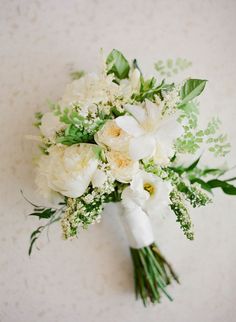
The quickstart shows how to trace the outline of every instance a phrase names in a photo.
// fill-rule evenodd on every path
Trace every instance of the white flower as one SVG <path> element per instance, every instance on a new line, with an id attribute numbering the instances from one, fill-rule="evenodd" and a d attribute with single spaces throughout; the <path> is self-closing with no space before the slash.
<path id="1" fill-rule="evenodd" d="M 81 144 L 79 145 L 73 145 L 69 147 L 59 146 L 53 146 L 48 149 L 49 155 L 42 156 L 39 162 L 37 171 L 36 182 L 38 185 L 41 192 L 46 196 L 48 189 L 58 192 L 65 196 L 73 198 L 79 197 L 85 192 L 93 177 L 97 169 L 98 162 L 93 151 L 93 144 Z M 40 178 L 44 178 L 43 182 Z"/>
<path id="2" fill-rule="evenodd" d="M 171 184 L 162 180 L 153 174 L 143 171 L 139 171 L 133 178 L 130 184 L 130 186 L 123 191 L 122 196 L 123 204 L 130 207 L 138 205 L 150 215 L 156 215 L 159 213 L 163 212 L 163 210 L 167 208 L 170 202 L 169 198 L 169 194 L 171 191 Z"/>
<path id="3" fill-rule="evenodd" d="M 89 107 L 99 103 L 106 103 L 110 101 L 112 102 L 116 97 L 120 95 L 120 89 L 118 85 L 113 82 L 113 75 L 99 75 L 92 73 L 84 76 L 77 80 L 74 80 L 71 84 L 67 85 L 65 93 L 60 102 L 61 107 L 69 107 L 76 103 L 79 103 L 81 107 L 81 114 L 85 116 L 87 115 Z"/>
<path id="4" fill-rule="evenodd" d="M 136 174 L 139 169 L 139 163 L 140 162 L 131 160 L 127 155 L 121 152 L 112 150 L 107 152 L 106 153 L 107 159 L 109 164 L 111 168 L 111 172 L 115 179 L 121 182 L 126 183 L 130 181 L 131 181 L 132 177 Z"/>
<path id="5" fill-rule="evenodd" d="M 126 105 L 125 109 L 132 114 L 121 116 L 115 119 L 118 126 L 133 137 L 130 141 L 129 146 L 129 154 L 133 160 L 138 160 L 149 157 L 154 157 L 154 161 L 161 165 L 166 165 L 174 152 L 173 147 L 174 140 L 180 136 L 183 132 L 182 126 L 178 123 L 176 114 L 174 115 L 163 117 L 161 113 L 161 108 L 156 104 L 148 100 L 147 99 L 143 105 Z"/>
<path id="6" fill-rule="evenodd" d="M 132 70 L 131 70 L 129 74 L 129 78 L 128 79 L 124 79 L 120 81 L 120 88 L 122 96 L 124 96 L 127 100 L 128 98 L 129 100 L 133 93 L 138 92 L 140 88 L 141 83 L 140 80 L 140 73 L 138 69 L 136 68 Z"/>
<path id="7" fill-rule="evenodd" d="M 131 137 L 129 134 L 121 129 L 114 120 L 108 120 L 104 125 L 95 135 L 95 139 L 96 143 L 104 147 L 107 147 L 113 150 L 120 151 L 128 151 L 129 141 Z"/>
<path id="8" fill-rule="evenodd" d="M 97 187 L 99 188 L 102 187 L 107 180 L 107 176 L 105 172 L 99 169 L 97 169 L 94 174 L 92 178 L 92 184 L 94 188 Z"/>
<path id="9" fill-rule="evenodd" d="M 51 112 L 47 112 L 42 116 L 40 128 L 42 134 L 47 138 L 52 141 L 54 140 L 55 136 L 57 131 L 58 131 L 65 127 L 64 126 L 60 121 L 58 117 L 56 116 Z"/>

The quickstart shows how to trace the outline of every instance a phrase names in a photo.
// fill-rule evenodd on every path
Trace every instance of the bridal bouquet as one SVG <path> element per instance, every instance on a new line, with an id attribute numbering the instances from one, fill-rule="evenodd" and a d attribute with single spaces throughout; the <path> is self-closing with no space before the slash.
<path id="1" fill-rule="evenodd" d="M 50 103 L 50 111 L 43 114 L 37 112 L 35 125 L 39 128 L 40 134 L 37 138 L 40 142 L 41 155 L 37 158 L 36 181 L 39 194 L 58 206 L 46 208 L 32 204 L 35 208 L 32 214 L 44 222 L 31 235 L 29 254 L 41 233 L 51 224 L 60 221 L 63 238 L 68 239 L 78 236 L 80 229 L 86 229 L 92 224 L 97 223 L 101 220 L 104 204 L 110 202 L 120 202 L 123 207 L 121 219 L 126 232 L 133 264 L 136 298 L 141 297 L 144 304 L 159 302 L 163 293 L 171 300 L 166 287 L 173 280 L 178 281 L 178 277 L 155 243 L 150 218 L 154 216 L 161 216 L 167 207 L 171 210 L 184 234 L 190 240 L 194 239 L 193 227 L 189 213 L 189 208 L 203 206 L 211 202 L 213 188 L 220 188 L 227 194 L 236 195 L 236 188 L 230 182 L 236 178 L 222 179 L 227 169 L 221 168 L 199 167 L 200 157 L 187 167 L 179 163 L 180 156 L 184 154 L 197 154 L 202 147 L 217 156 L 224 156 L 229 150 L 230 146 L 225 135 L 218 133 L 220 124 L 217 118 L 211 119 L 205 128 L 198 128 L 198 105 L 195 99 L 205 88 L 206 80 L 196 79 L 188 79 L 179 84 L 170 83 L 155 77 L 145 79 L 135 59 L 130 64 L 122 53 L 113 49 L 103 63 L 102 69 L 98 74 L 79 72 L 73 74 L 75 80 L 68 85 L 62 98 L 55 104 Z M 167 69 L 175 72 L 183 67 L 183 61 L 167 61 Z M 165 63 L 159 62 L 155 66 L 160 75 L 164 75 Z"/>

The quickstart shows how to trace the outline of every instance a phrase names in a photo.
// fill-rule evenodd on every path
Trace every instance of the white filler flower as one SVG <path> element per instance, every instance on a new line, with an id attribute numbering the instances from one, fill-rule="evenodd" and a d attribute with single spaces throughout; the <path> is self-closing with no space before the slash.
<path id="1" fill-rule="evenodd" d="M 120 116 L 115 120 L 118 126 L 133 137 L 130 141 L 129 146 L 129 151 L 130 157 L 134 160 L 138 160 L 149 157 L 153 157 L 156 163 L 162 165 L 168 164 L 170 157 L 174 154 L 173 146 L 174 140 L 180 136 L 183 132 L 182 126 L 177 121 L 177 114 L 163 117 L 161 113 L 161 108 L 156 104 L 148 100 L 147 99 L 143 105 L 131 105 L 127 104 L 125 108 L 131 115 Z"/>
<path id="2" fill-rule="evenodd" d="M 54 140 L 55 136 L 57 131 L 61 130 L 64 127 L 63 122 L 62 124 L 57 116 L 56 116 L 51 112 L 47 112 L 42 116 L 40 128 L 41 132 L 43 135 L 44 136 L 52 141 Z"/>
<path id="3" fill-rule="evenodd" d="M 89 106 L 94 104 L 112 102 L 116 97 L 120 95 L 120 89 L 118 85 L 113 82 L 113 75 L 98 75 L 95 73 L 91 73 L 84 76 L 77 80 L 74 80 L 71 84 L 67 85 L 66 90 L 59 104 L 63 107 L 69 107 L 78 102 L 81 106 L 81 113 L 85 116 L 87 115 Z"/>
<path id="4" fill-rule="evenodd" d="M 81 144 L 79 145 L 74 145 L 69 147 L 53 146 L 48 149 L 49 155 L 45 155 L 40 158 L 37 170 L 36 182 L 41 193 L 47 195 L 49 188 L 68 197 L 75 198 L 81 196 L 86 190 L 95 175 L 97 170 L 98 162 L 94 153 L 92 144 Z M 102 180 L 95 180 L 101 182 Z"/>

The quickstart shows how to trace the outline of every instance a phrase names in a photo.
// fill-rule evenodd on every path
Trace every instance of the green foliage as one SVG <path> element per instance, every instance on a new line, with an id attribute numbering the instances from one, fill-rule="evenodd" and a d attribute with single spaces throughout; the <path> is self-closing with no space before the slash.
<path id="1" fill-rule="evenodd" d="M 60 105 L 57 103 L 51 102 L 49 99 L 48 102 L 47 101 L 50 110 L 55 114 L 53 115 L 59 116 L 63 113 L 62 112 Z"/>
<path id="2" fill-rule="evenodd" d="M 180 91 L 180 96 L 182 101 L 181 101 L 180 105 L 183 105 L 191 101 L 195 98 L 201 94 L 205 87 L 207 80 L 193 79 L 188 79 L 182 87 Z"/>
<path id="3" fill-rule="evenodd" d="M 72 72 L 71 73 L 70 75 L 72 80 L 77 80 L 81 78 L 85 75 L 85 72 L 83 70 L 80 70 Z"/>
<path id="4" fill-rule="evenodd" d="M 56 222 L 61 218 L 64 208 L 64 203 L 61 204 L 61 208 L 56 209 L 52 208 L 47 208 L 35 205 L 30 202 L 30 204 L 34 206 L 34 212 L 28 215 L 38 217 L 39 220 L 48 220 L 46 224 L 42 225 L 40 225 L 37 229 L 33 231 L 30 237 L 30 244 L 28 252 L 29 256 L 31 255 L 34 245 L 35 247 L 36 242 L 46 228 L 47 228 L 52 224 Z M 26 198 L 25 199 L 29 202 Z"/>
<path id="5" fill-rule="evenodd" d="M 174 88 L 174 84 L 168 84 L 163 80 L 158 86 L 156 80 L 153 76 L 151 79 L 145 80 L 141 75 L 141 84 L 139 93 L 135 93 L 132 97 L 135 101 L 139 102 L 143 102 L 146 99 L 148 99 L 152 101 L 155 101 L 155 96 L 157 95 L 162 98 L 163 98 L 162 93 L 164 91 L 169 91 L 173 89 Z"/>
<path id="6" fill-rule="evenodd" d="M 41 124 L 41 120 L 43 116 L 44 115 L 40 112 L 36 112 L 35 115 L 35 122 L 32 124 L 36 127 L 39 128 Z"/>
<path id="7" fill-rule="evenodd" d="M 113 49 L 106 59 L 107 69 L 107 74 L 113 74 L 118 78 L 116 79 L 121 80 L 127 78 L 129 74 L 130 68 L 129 64 L 127 60 L 121 52 L 115 49 Z"/>
<path id="8" fill-rule="evenodd" d="M 200 157 L 189 166 L 187 167 L 180 166 L 176 167 L 171 167 L 170 170 L 176 172 L 179 176 L 183 175 L 187 177 L 191 184 L 198 183 L 201 187 L 203 189 L 207 191 L 212 193 L 212 190 L 216 188 L 221 188 L 224 193 L 231 195 L 236 195 L 236 187 L 229 182 L 236 180 L 236 178 L 222 179 L 218 179 L 223 175 L 229 170 L 225 168 L 202 168 L 198 167 L 198 162 L 199 164 Z"/>
<path id="9" fill-rule="evenodd" d="M 57 134 L 56 142 L 66 145 L 71 145 L 79 143 L 94 143 L 94 135 L 101 127 L 105 122 L 105 118 L 98 118 L 94 119 L 87 117 L 87 118 L 80 116 L 75 106 L 75 108 L 71 110 L 67 109 L 64 110 L 60 117 L 60 121 L 68 125 L 66 128 Z"/>
<path id="10" fill-rule="evenodd" d="M 176 140 L 175 145 L 177 153 L 187 153 L 192 154 L 196 153 L 203 143 L 207 143 L 209 152 L 213 153 L 216 157 L 221 156 L 225 156 L 230 150 L 230 145 L 227 141 L 227 136 L 223 134 L 219 134 L 220 128 L 220 122 L 218 118 L 212 118 L 208 123 L 206 129 L 198 129 L 198 122 L 199 112 L 198 105 L 192 101 L 178 107 L 181 111 L 181 114 L 179 118 L 179 122 L 183 124 L 184 134 Z"/>
<path id="11" fill-rule="evenodd" d="M 192 64 L 191 62 L 185 59 L 181 58 L 177 58 L 176 60 L 171 59 L 167 59 L 166 61 L 161 60 L 157 61 L 154 65 L 154 66 L 158 73 L 159 72 L 161 76 L 165 77 L 169 77 L 173 76 L 186 69 L 190 67 Z"/>
<path id="12" fill-rule="evenodd" d="M 228 181 L 226 180 L 213 179 L 206 182 L 205 183 L 211 190 L 215 188 L 221 188 L 224 193 L 227 194 L 232 195 L 236 195 L 236 187 L 233 185 L 228 183 Z"/>
<path id="13" fill-rule="evenodd" d="M 179 281 L 177 276 L 170 265 L 163 256 L 158 248 L 155 243 L 154 243 L 149 246 L 138 249 L 130 248 L 131 256 L 133 262 L 134 272 L 134 279 L 136 298 L 142 297 L 141 298 L 145 307 L 149 302 L 154 303 L 160 302 L 162 293 L 170 300 L 172 301 L 171 297 L 168 293 L 166 289 L 167 285 L 171 284 L 171 279 L 174 279 L 178 284 Z"/>
<path id="14" fill-rule="evenodd" d="M 197 160 L 191 165 L 185 169 L 182 167 L 174 168 L 172 167 L 162 168 L 158 166 L 152 161 L 143 164 L 145 171 L 150 172 L 156 175 L 165 181 L 170 181 L 173 187 L 173 189 L 170 195 L 170 209 L 174 212 L 181 227 L 184 233 L 188 239 L 193 239 L 193 228 L 187 207 L 184 201 L 188 201 L 193 208 L 197 207 L 204 206 L 212 201 L 207 194 L 201 189 L 201 186 L 196 184 L 196 182 L 187 182 L 185 178 L 181 176 L 187 172 L 186 170 L 191 171 L 197 166 L 199 160 Z"/>
<path id="15" fill-rule="evenodd" d="M 56 210 L 51 208 L 37 207 L 35 208 L 34 209 L 35 212 L 32 213 L 28 216 L 35 216 L 39 218 L 37 219 L 48 219 L 50 218 L 55 214 Z"/>
<path id="16" fill-rule="evenodd" d="M 176 214 L 177 220 L 176 220 L 179 224 L 185 235 L 188 239 L 192 240 L 194 239 L 193 226 L 188 210 L 184 202 L 183 196 L 177 189 L 173 189 L 170 194 L 170 202 L 171 200 L 170 206 L 171 210 Z"/>

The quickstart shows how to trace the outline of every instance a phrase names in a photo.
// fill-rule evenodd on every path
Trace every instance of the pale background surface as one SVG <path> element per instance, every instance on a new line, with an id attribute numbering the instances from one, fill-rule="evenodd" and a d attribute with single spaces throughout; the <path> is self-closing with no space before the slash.
<path id="1" fill-rule="evenodd" d="M 124 321 L 199 322 L 232 322 L 236 320 L 236 254 L 235 250 L 236 234 L 235 198 L 218 194 L 215 204 L 194 212 L 193 217 L 195 224 L 196 242 L 185 241 L 172 216 L 155 228 L 157 241 L 180 275 L 183 284 L 169 288 L 176 300 L 172 303 L 164 299 L 161 305 L 144 309 L 141 303 L 133 300 L 132 269 L 126 242 L 116 211 L 108 209 L 101 224 L 93 227 L 88 232 L 81 232 L 79 239 L 72 242 L 65 242 L 60 239 L 60 231 L 55 226 L 50 233 L 50 242 L 42 241 L 40 252 L 36 251 L 29 260 L 27 254 L 29 235 L 38 223 L 36 219 L 26 218 L 31 208 L 23 199 L 19 191 L 23 187 L 27 196 L 36 199 L 34 192 L 32 156 L 36 149 L 33 142 L 24 140 L 24 135 L 36 133 L 31 125 L 35 110 L 46 110 L 46 99 L 58 99 L 69 79 L 68 73 L 73 69 L 83 68 L 90 71 L 96 68 L 99 47 L 103 47 L 106 52 L 115 47 L 123 51 L 128 58 L 138 57 L 144 71 L 150 73 L 153 62 L 160 58 L 186 57 L 194 63 L 189 75 L 209 79 L 207 89 L 201 99 L 202 108 L 207 118 L 213 113 L 220 116 L 233 144 L 235 144 L 236 100 L 236 61 L 235 28 L 236 4 L 235 0 L 207 1 L 126 1 L 98 1 L 52 1 L 8 1 L 0 0 L 0 32 L 1 90 L 0 101 L 1 179 L 0 183 L 1 203 L 0 232 L 0 322 L 47 322 L 100 321 L 113 322 Z M 236 149 L 234 145 L 228 159 L 231 165 L 235 164 Z"/>

